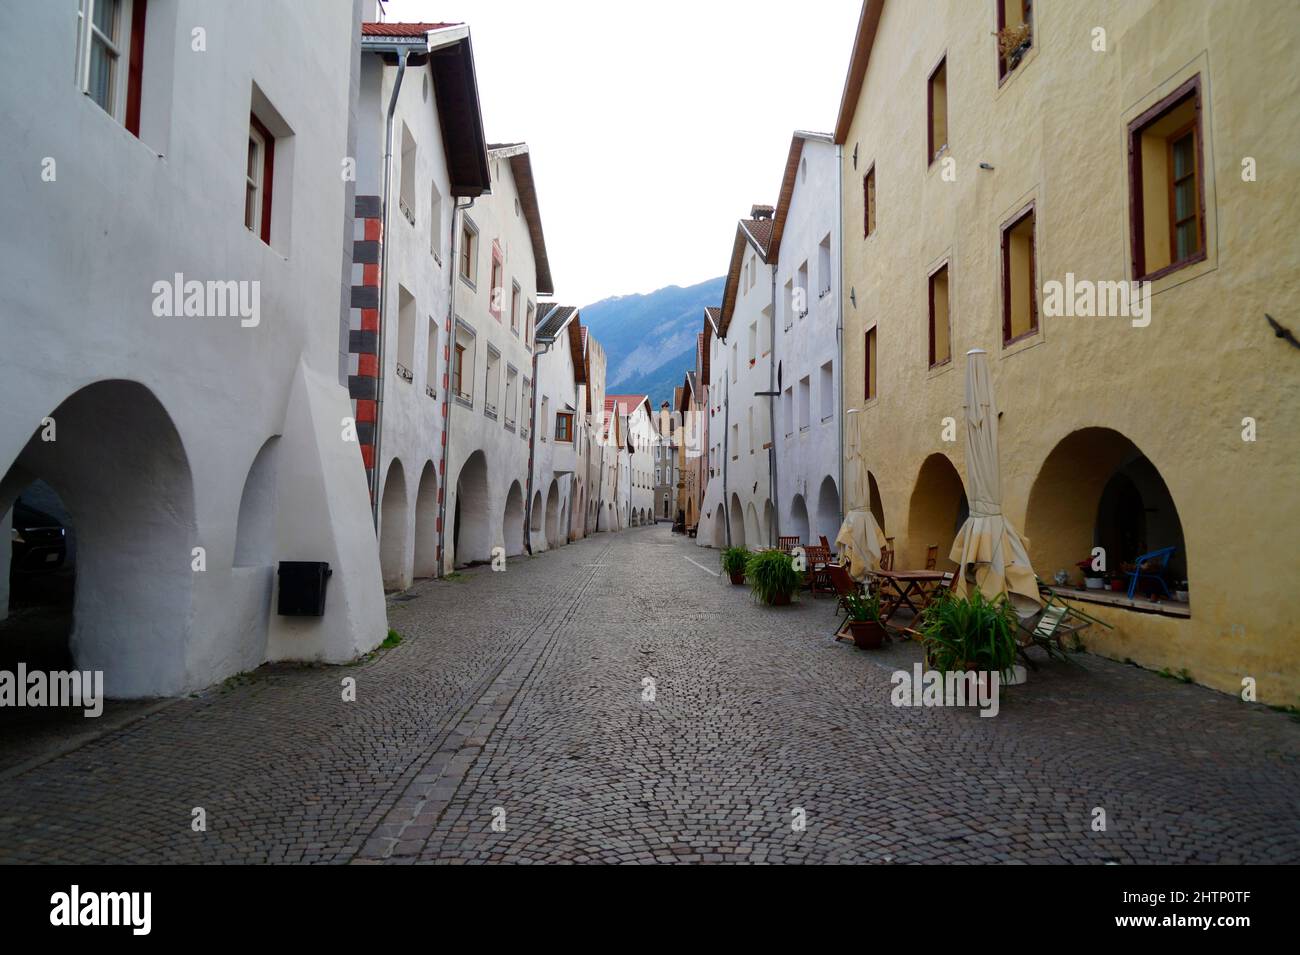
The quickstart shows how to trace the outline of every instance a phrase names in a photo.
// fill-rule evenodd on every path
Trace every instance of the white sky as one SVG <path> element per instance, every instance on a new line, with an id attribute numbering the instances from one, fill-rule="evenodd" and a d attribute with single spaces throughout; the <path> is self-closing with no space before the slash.
<path id="1" fill-rule="evenodd" d="M 665 0 L 652 4 L 615 0 L 387 0 L 388 21 L 467 22 L 471 29 L 487 141 L 528 141 L 558 300 L 582 306 L 611 295 L 646 292 L 671 284 L 689 285 L 726 272 L 736 222 L 756 202 L 775 204 L 792 131 L 797 128 L 832 132 L 861 2 L 857 0 Z"/>

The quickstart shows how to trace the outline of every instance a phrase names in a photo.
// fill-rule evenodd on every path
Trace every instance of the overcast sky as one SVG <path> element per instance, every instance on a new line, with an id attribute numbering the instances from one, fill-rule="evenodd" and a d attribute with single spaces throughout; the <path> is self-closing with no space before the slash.
<path id="1" fill-rule="evenodd" d="M 860 7 L 860 0 L 663 0 L 654 4 L 601 0 L 389 0 L 385 7 L 389 21 L 467 22 L 471 28 L 487 141 L 528 141 L 558 300 L 582 306 L 608 296 L 692 284 L 724 273 L 737 221 L 755 203 L 775 204 L 791 133 L 797 128 L 832 132 Z"/>

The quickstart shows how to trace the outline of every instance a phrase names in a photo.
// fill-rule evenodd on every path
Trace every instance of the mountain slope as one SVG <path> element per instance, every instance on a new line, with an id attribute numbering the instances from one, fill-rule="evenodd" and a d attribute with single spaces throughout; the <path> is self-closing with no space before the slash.
<path id="1" fill-rule="evenodd" d="M 696 337 L 702 328 L 704 307 L 721 305 L 724 277 L 720 277 L 688 287 L 669 286 L 650 293 L 615 296 L 581 308 L 582 321 L 603 346 L 607 357 L 607 393 L 647 393 L 653 407 L 657 409 L 662 401 L 671 401 L 674 387 L 681 384 L 687 370 L 695 366 Z"/>

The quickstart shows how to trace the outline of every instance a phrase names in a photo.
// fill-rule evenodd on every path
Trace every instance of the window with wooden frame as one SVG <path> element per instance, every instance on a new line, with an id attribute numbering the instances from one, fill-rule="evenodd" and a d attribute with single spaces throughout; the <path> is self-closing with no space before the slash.
<path id="1" fill-rule="evenodd" d="M 250 113 L 246 177 L 245 227 L 270 245 L 272 203 L 274 174 L 274 160 L 275 140 L 267 128 L 255 115 Z"/>
<path id="2" fill-rule="evenodd" d="M 526 308 L 525 322 L 524 327 L 524 342 L 525 346 L 531 345 L 532 328 L 535 318 L 535 305 L 530 301 Z"/>
<path id="3" fill-rule="evenodd" d="M 878 363 L 877 328 L 874 326 L 866 330 L 864 338 L 864 400 L 869 401 L 877 397 L 878 389 L 877 367 Z"/>
<path id="4" fill-rule="evenodd" d="M 1207 257 L 1206 237 L 1200 76 L 1196 75 L 1129 124 L 1129 167 L 1132 273 L 1135 280 L 1152 281 Z"/>
<path id="5" fill-rule="evenodd" d="M 876 183 L 874 162 L 869 168 L 863 180 L 864 200 L 864 238 L 871 236 L 875 232 L 876 224 Z"/>
<path id="6" fill-rule="evenodd" d="M 927 85 L 927 164 L 931 164 L 948 148 L 948 101 L 946 79 L 946 54 L 929 75 Z"/>
<path id="7" fill-rule="evenodd" d="M 1035 235 L 1035 211 L 1032 202 L 1001 226 L 1002 288 L 1002 316 L 1003 344 L 1008 345 L 1037 333 L 1038 327 Z"/>
<path id="8" fill-rule="evenodd" d="M 463 214 L 460 237 L 459 270 L 460 277 L 472 287 L 476 287 L 476 281 L 478 250 L 478 229 L 471 220 Z"/>
<path id="9" fill-rule="evenodd" d="M 571 443 L 573 440 L 573 414 L 568 412 L 557 412 L 555 420 L 555 440 L 558 442 L 567 442 Z"/>
<path id="10" fill-rule="evenodd" d="M 1033 41 L 1033 0 L 995 0 L 997 19 L 996 41 L 998 54 L 998 74 L 1000 83 L 1016 69 L 1032 47 Z"/>
<path id="11" fill-rule="evenodd" d="M 76 77 L 79 88 L 107 113 L 138 137 L 140 133 L 140 109 L 147 0 L 78 0 L 78 23 Z"/>
<path id="12" fill-rule="evenodd" d="M 513 333 L 519 335 L 520 306 L 521 288 L 517 282 L 512 282 L 512 292 L 510 314 L 510 326 Z"/>
<path id="13" fill-rule="evenodd" d="M 949 299 L 949 268 L 946 262 L 931 273 L 928 278 L 929 326 L 929 341 L 928 362 L 930 369 L 951 362 L 951 333 Z"/>
<path id="14" fill-rule="evenodd" d="M 503 284 L 504 280 L 504 272 L 503 257 L 498 245 L 494 240 L 493 244 L 489 291 L 489 311 L 499 322 L 502 317 L 504 292 Z"/>
<path id="15" fill-rule="evenodd" d="M 459 397 L 468 399 L 469 395 L 464 392 L 462 388 L 464 377 L 465 354 L 466 350 L 465 346 L 458 342 L 454 347 L 452 366 L 452 384 L 453 392 Z"/>

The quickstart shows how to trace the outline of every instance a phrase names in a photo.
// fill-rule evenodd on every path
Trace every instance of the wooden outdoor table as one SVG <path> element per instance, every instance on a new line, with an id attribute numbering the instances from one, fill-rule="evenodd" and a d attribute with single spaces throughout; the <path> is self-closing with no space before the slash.
<path id="1" fill-rule="evenodd" d="M 944 572 L 936 570 L 904 570 L 898 571 L 872 570 L 869 574 L 878 580 L 882 601 L 888 607 L 882 607 L 881 622 L 886 625 L 901 605 L 905 604 L 918 616 L 929 602 L 932 592 L 947 576 Z M 913 598 L 920 604 L 913 603 Z"/>

